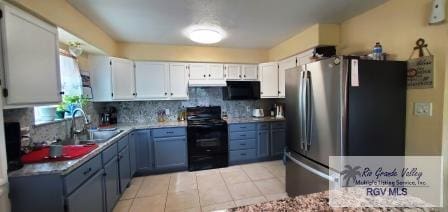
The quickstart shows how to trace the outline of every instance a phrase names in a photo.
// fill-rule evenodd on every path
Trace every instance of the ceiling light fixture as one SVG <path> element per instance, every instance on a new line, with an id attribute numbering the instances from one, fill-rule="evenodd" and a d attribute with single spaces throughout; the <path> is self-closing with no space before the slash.
<path id="1" fill-rule="evenodd" d="M 219 32 L 217 30 L 207 29 L 194 29 L 196 30 L 192 30 L 189 34 L 189 38 L 193 41 L 198 43 L 207 44 L 212 44 L 220 42 L 223 38 L 223 35 Z"/>

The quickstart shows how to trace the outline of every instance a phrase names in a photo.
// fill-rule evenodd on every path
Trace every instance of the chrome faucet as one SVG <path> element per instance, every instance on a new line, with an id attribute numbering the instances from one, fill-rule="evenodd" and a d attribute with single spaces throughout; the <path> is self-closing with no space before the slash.
<path id="1" fill-rule="evenodd" d="M 81 108 L 76 108 L 72 113 L 72 121 L 70 131 L 71 138 L 73 138 L 77 135 L 82 133 L 85 132 L 86 128 L 86 127 L 89 123 L 89 121 L 85 113 Z M 76 125 L 76 121 L 75 116 L 77 112 L 80 112 L 84 119 L 84 123 L 82 128 L 81 130 L 77 129 Z"/>

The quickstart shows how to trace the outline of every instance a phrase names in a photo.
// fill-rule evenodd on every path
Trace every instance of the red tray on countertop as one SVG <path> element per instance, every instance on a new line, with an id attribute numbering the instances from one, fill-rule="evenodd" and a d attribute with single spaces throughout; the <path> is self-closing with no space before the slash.
<path id="1" fill-rule="evenodd" d="M 45 147 L 39 150 L 36 150 L 22 156 L 21 159 L 22 163 L 26 164 L 35 163 L 39 163 L 52 162 L 70 160 L 76 159 L 81 157 L 87 154 L 97 148 L 99 146 L 96 144 L 90 144 L 86 145 L 71 145 L 63 146 L 62 155 L 61 157 L 54 158 L 50 158 L 49 155 L 49 147 Z"/>

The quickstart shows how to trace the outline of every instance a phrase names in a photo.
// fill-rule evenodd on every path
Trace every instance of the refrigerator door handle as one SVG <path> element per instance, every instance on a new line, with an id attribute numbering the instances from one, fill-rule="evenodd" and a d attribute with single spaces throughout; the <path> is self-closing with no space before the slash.
<path id="1" fill-rule="evenodd" d="M 287 158 L 288 158 L 294 163 L 312 173 L 320 177 L 328 180 L 332 182 L 336 182 L 337 183 L 339 181 L 337 177 L 331 176 L 313 168 L 298 160 L 293 157 L 290 152 L 287 152 L 286 154 Z"/>
<path id="2" fill-rule="evenodd" d="M 299 104 L 298 103 L 299 109 L 299 114 L 298 112 L 299 117 L 300 127 L 300 146 L 301 150 L 306 150 L 305 139 L 305 123 L 304 125 L 305 120 L 305 116 L 304 103 L 305 103 L 304 96 L 304 75 L 305 71 L 301 71 L 300 74 L 299 85 L 299 96 L 298 100 Z"/>
<path id="3" fill-rule="evenodd" d="M 305 147 L 306 151 L 309 151 L 311 146 L 311 135 L 310 137 L 311 131 L 311 73 L 310 71 L 306 71 L 305 76 L 305 123 L 305 135 L 306 133 L 305 140 Z"/>

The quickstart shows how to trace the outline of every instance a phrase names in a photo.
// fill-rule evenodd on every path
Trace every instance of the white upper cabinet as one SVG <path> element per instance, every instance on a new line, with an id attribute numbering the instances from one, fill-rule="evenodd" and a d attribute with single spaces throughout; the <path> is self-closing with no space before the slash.
<path id="1" fill-rule="evenodd" d="M 112 98 L 115 100 L 127 100 L 134 99 L 135 95 L 136 95 L 135 91 L 135 87 L 134 66 L 133 61 L 125 59 L 117 58 L 111 58 L 111 62 L 112 84 L 112 94 L 113 94 Z"/>
<path id="2" fill-rule="evenodd" d="M 135 77 L 136 99 L 161 99 L 168 98 L 168 92 L 170 80 L 169 79 L 170 75 L 169 70 L 169 63 L 153 62 L 149 62 L 139 61 L 135 63 Z"/>
<path id="3" fill-rule="evenodd" d="M 1 20 L 2 54 L 2 68 L 4 68 L 4 94 L 6 102 L 5 107 L 12 106 L 57 103 L 61 101 L 61 94 L 59 64 L 58 35 L 57 28 L 25 12 L 14 7 L 3 4 L 1 6 L 3 17 Z"/>
<path id="4" fill-rule="evenodd" d="M 297 67 L 297 57 L 295 56 L 288 58 L 279 62 L 279 98 L 284 98 L 285 96 L 285 76 L 286 70 Z"/>
<path id="5" fill-rule="evenodd" d="M 212 80 L 223 80 L 224 78 L 224 68 L 223 64 L 208 64 L 208 78 Z"/>
<path id="6" fill-rule="evenodd" d="M 169 75 L 170 81 L 169 79 L 170 89 L 170 98 L 178 100 L 183 99 L 188 99 L 188 73 L 187 66 L 189 65 L 182 63 L 171 63 L 169 66 Z"/>
<path id="7" fill-rule="evenodd" d="M 190 79 L 195 80 L 203 80 L 207 79 L 209 73 L 208 72 L 208 64 L 202 63 L 192 63 L 190 64 L 189 65 L 190 75 Z"/>
<path id="8" fill-rule="evenodd" d="M 225 76 L 227 80 L 240 80 L 242 76 L 241 71 L 241 65 L 237 64 L 228 64 L 224 65 L 225 72 Z"/>
<path id="9" fill-rule="evenodd" d="M 242 65 L 242 76 L 243 80 L 258 80 L 258 70 L 257 65 Z"/>
<path id="10" fill-rule="evenodd" d="M 112 101 L 112 88 L 111 81 L 112 83 L 111 66 L 111 61 L 109 57 L 101 55 L 96 55 L 88 54 L 88 63 L 90 74 L 90 78 L 92 90 L 92 97 L 93 95 L 92 101 L 97 102 Z"/>
<path id="11" fill-rule="evenodd" d="M 258 80 L 258 74 L 257 65 L 249 65 L 231 64 L 228 64 L 224 65 L 226 80 L 249 80 L 251 81 Z"/>
<path id="12" fill-rule="evenodd" d="M 260 87 L 261 90 L 260 94 L 261 98 L 278 98 L 278 94 L 279 92 L 278 87 L 279 83 L 278 72 L 278 64 L 275 62 L 272 62 L 268 63 L 263 63 L 259 65 L 259 74 L 261 82 L 261 86 Z"/>

